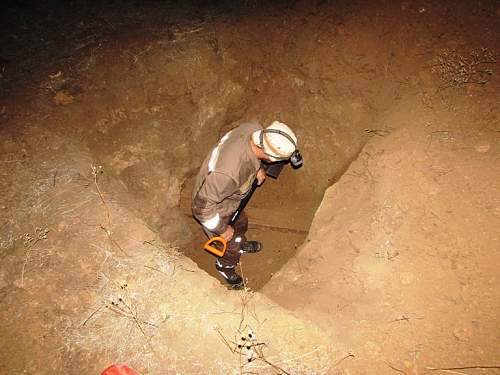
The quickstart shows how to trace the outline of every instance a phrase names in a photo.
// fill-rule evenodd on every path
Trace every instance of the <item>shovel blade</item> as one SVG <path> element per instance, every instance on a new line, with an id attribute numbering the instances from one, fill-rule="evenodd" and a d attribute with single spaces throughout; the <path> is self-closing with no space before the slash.
<path id="1" fill-rule="evenodd" d="M 227 246 L 227 241 L 222 237 L 213 237 L 206 242 L 203 249 L 211 253 L 216 256 L 221 257 L 223 256 L 226 250 Z"/>

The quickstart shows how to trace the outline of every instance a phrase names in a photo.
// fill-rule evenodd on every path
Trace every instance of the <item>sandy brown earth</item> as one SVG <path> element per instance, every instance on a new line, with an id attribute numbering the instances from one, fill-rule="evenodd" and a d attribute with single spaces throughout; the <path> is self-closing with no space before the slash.
<path id="1" fill-rule="evenodd" d="M 2 9 L 0 60 L 0 374 L 97 374 L 111 363 L 127 363 L 141 374 L 414 374 L 437 373 L 500 374 L 500 245 L 500 90 L 499 81 L 500 9 L 496 1 L 468 2 L 305 1 L 285 2 L 109 2 L 105 4 L 48 2 L 43 4 L 10 3 Z M 279 118 L 296 130 L 306 165 L 300 170 L 285 169 L 277 181 L 269 179 L 256 193 L 247 209 L 251 222 L 250 236 L 264 240 L 265 251 L 241 258 L 248 289 L 242 292 L 228 291 L 213 271 L 214 258 L 200 249 L 205 238 L 190 215 L 189 194 L 198 166 L 217 139 L 240 121 L 255 118 L 265 124 Z M 250 331 L 257 337 L 249 349 L 238 348 L 238 341 Z"/>
<path id="2" fill-rule="evenodd" d="M 352 373 L 385 373 L 394 368 L 407 373 L 420 373 L 428 367 L 442 368 L 497 364 L 499 356 L 499 272 L 500 178 L 499 135 L 487 130 L 483 134 L 471 133 L 468 110 L 456 110 L 457 124 L 450 124 L 451 113 L 405 108 L 404 115 L 415 114 L 410 126 L 370 142 L 338 183 L 328 189 L 314 220 L 305 245 L 265 287 L 262 292 L 297 314 L 334 331 L 335 337 L 357 354 L 348 367 Z M 467 369 L 464 373 L 483 373 L 478 370 Z M 387 122 L 395 121 L 399 116 L 392 116 Z"/>

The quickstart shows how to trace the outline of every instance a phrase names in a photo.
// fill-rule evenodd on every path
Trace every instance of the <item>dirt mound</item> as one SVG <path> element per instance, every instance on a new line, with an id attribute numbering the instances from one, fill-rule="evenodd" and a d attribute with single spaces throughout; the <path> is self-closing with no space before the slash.
<path id="1" fill-rule="evenodd" d="M 337 336 L 357 355 L 347 366 L 353 373 L 422 373 L 428 367 L 447 368 L 498 364 L 498 346 L 500 298 L 498 265 L 500 261 L 499 242 L 500 210 L 500 136 L 493 123 L 486 121 L 472 125 L 470 107 L 465 106 L 460 110 L 430 110 L 420 107 L 395 109 L 386 119 L 388 125 L 406 118 L 407 128 L 377 138 L 368 144 L 338 183 L 328 189 L 315 217 L 305 245 L 266 286 L 262 292 L 302 317 L 306 317 L 326 328 L 333 328 Z M 471 126 L 482 128 L 480 132 L 472 130 Z M 486 100 L 485 109 L 494 103 Z"/>
<path id="2" fill-rule="evenodd" d="M 312 325 L 303 323 L 264 297 L 250 292 L 228 292 L 219 282 L 199 270 L 193 262 L 183 257 L 176 248 L 162 242 L 146 225 L 117 203 L 112 194 L 98 185 L 105 175 L 89 156 L 73 147 L 67 139 L 52 135 L 34 126 L 29 134 L 18 134 L 16 140 L 3 138 L 3 151 L 10 147 L 10 155 L 21 158 L 20 151 L 10 146 L 17 141 L 25 144 L 24 152 L 31 162 L 17 161 L 22 165 L 24 182 L 35 181 L 31 191 L 25 191 L 17 206 L 11 200 L 2 210 L 10 212 L 11 222 L 4 225 L 2 269 L 0 273 L 2 338 L 16 337 L 16 341 L 3 339 L 0 352 L 0 373 L 24 372 L 42 374 L 67 373 L 98 373 L 111 363 L 126 362 L 142 373 L 183 373 L 198 374 L 255 371 L 262 373 L 275 373 L 273 368 L 283 368 L 303 373 L 323 373 L 331 364 L 330 355 L 334 355 L 327 336 Z M 51 141 L 49 150 L 37 147 L 33 133 Z M 250 331 L 249 349 L 237 347 L 242 336 L 248 337 Z M 20 173 L 9 175 L 19 184 L 21 179 Z M 247 363 L 247 355 L 253 355 L 254 362 Z"/>

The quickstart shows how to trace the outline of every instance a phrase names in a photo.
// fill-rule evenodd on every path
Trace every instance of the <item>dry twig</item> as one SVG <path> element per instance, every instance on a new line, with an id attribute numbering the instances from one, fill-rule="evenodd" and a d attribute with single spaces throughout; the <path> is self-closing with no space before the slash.
<path id="1" fill-rule="evenodd" d="M 24 245 L 26 248 L 25 259 L 22 267 L 21 276 L 21 282 L 20 284 L 22 288 L 24 285 L 24 276 L 27 264 L 29 260 L 29 256 L 31 252 L 31 250 L 39 241 L 47 239 L 47 235 L 49 232 L 49 228 L 38 228 L 38 226 L 35 230 L 35 239 L 28 233 L 24 233 Z"/>
<path id="2" fill-rule="evenodd" d="M 103 304 L 101 305 L 89 315 L 89 316 L 81 325 L 82 327 L 86 325 L 100 310 L 106 306 L 107 305 Z"/>
<path id="3" fill-rule="evenodd" d="M 355 354 L 351 352 L 349 352 L 349 353 L 335 362 L 332 367 L 336 367 L 337 366 L 345 360 L 345 359 L 350 358 L 354 358 L 355 356 Z"/>
<path id="4" fill-rule="evenodd" d="M 110 209 L 98 184 L 98 176 L 103 173 L 102 166 L 95 167 L 97 166 L 92 165 L 91 167 L 94 178 L 94 183 L 100 198 L 105 207 L 107 216 L 108 226 L 106 227 L 101 224 L 100 227 L 106 234 L 113 245 L 115 245 L 125 256 L 129 257 L 130 255 L 119 245 L 117 241 L 113 239 L 110 229 L 111 225 L 111 214 Z"/>
<path id="5" fill-rule="evenodd" d="M 468 366 L 448 367 L 437 368 L 431 367 L 426 367 L 426 370 L 433 371 L 450 371 L 457 370 L 478 369 L 500 369 L 500 364 L 496 365 L 476 365 Z"/>
<path id="6" fill-rule="evenodd" d="M 403 374 L 407 374 L 406 372 L 394 366 L 389 362 L 388 361 L 384 361 L 386 365 L 395 371 L 396 371 Z"/>

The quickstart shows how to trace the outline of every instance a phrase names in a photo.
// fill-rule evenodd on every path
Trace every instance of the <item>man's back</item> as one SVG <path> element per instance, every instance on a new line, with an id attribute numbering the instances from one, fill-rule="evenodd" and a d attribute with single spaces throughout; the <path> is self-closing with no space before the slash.
<path id="1" fill-rule="evenodd" d="M 253 153 L 250 145 L 250 141 L 252 133 L 263 128 L 257 122 L 248 122 L 240 125 L 226 134 L 210 152 L 201 167 L 196 179 L 193 191 L 193 212 L 200 223 L 209 218 L 201 216 L 197 213 L 199 205 L 205 206 L 208 200 L 217 204 L 221 216 L 228 216 L 236 210 L 240 201 L 248 191 L 260 166 L 260 161 Z"/>

